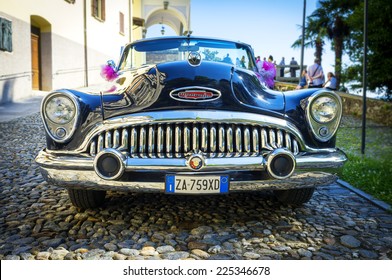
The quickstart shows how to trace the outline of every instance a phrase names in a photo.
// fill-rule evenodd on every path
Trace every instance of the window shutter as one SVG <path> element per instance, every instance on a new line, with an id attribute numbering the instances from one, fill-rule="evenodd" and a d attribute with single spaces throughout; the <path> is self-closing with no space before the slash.
<path id="1" fill-rule="evenodd" d="M 121 12 L 119 12 L 119 29 L 121 30 L 119 30 L 121 34 L 124 34 L 125 33 L 124 24 L 124 14 Z"/>
<path id="2" fill-rule="evenodd" d="M 101 10 L 102 13 L 101 18 L 104 22 L 105 20 L 105 0 L 100 0 L 102 1 L 101 4 L 101 8 L 102 12 Z"/>
<path id="3" fill-rule="evenodd" d="M 96 14 L 97 8 L 97 0 L 91 0 L 91 15 L 94 17 L 99 15 Z"/>
<path id="4" fill-rule="evenodd" d="M 12 43 L 12 22 L 3 18 L 0 18 L 0 50 L 11 52 L 12 52 L 13 48 Z"/>

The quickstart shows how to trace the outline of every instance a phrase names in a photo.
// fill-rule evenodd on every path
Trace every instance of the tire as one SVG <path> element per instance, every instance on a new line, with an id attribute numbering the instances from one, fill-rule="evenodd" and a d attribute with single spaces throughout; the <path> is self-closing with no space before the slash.
<path id="1" fill-rule="evenodd" d="M 69 189 L 68 190 L 69 197 L 73 205 L 77 207 L 82 209 L 97 208 L 101 206 L 104 202 L 105 201 L 106 191 L 87 190 L 75 189 L 71 189 L 73 188 Z"/>
<path id="2" fill-rule="evenodd" d="M 313 188 L 305 188 L 286 190 L 278 190 L 274 191 L 274 193 L 276 197 L 281 203 L 295 205 L 300 205 L 307 202 L 311 199 L 314 192 L 315 188 L 311 187 Z"/>

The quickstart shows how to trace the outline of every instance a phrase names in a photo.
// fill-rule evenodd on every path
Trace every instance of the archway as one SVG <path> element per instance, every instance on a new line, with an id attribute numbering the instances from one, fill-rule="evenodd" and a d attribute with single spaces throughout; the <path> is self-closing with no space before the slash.
<path id="1" fill-rule="evenodd" d="M 174 0 L 170 1 L 154 0 L 142 0 L 142 12 L 141 16 L 145 19 L 145 23 L 144 28 L 146 30 L 153 26 L 159 25 L 161 29 L 160 30 L 161 35 L 182 35 L 190 30 L 190 0 Z M 170 32 L 168 32 L 172 30 L 175 32 Z"/>
<path id="2" fill-rule="evenodd" d="M 40 16 L 35 15 L 31 15 L 30 19 L 31 29 L 31 51 L 32 73 L 32 88 L 36 90 L 44 90 L 48 91 L 52 89 L 52 39 L 51 24 L 45 19 Z"/>

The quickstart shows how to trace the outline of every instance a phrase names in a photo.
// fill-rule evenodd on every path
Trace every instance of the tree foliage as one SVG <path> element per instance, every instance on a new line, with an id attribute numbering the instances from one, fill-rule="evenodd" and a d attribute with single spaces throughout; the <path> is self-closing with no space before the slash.
<path id="1" fill-rule="evenodd" d="M 367 80 L 368 88 L 385 94 L 390 98 L 392 94 L 392 31 L 390 27 L 392 26 L 392 2 L 389 0 L 368 0 L 368 47 Z M 362 86 L 362 75 L 364 42 L 363 38 L 364 22 L 364 4 L 362 1 L 355 9 L 353 14 L 349 20 L 349 25 L 351 32 L 351 36 L 346 42 L 345 48 L 352 64 L 345 69 L 344 75 L 344 79 L 348 81 L 357 81 L 359 86 Z"/>
<path id="2" fill-rule="evenodd" d="M 305 28 L 305 47 L 315 47 L 315 56 L 321 58 L 323 42 L 329 40 L 335 53 L 335 73 L 339 82 L 346 83 L 357 82 L 358 87 L 362 85 L 363 54 L 364 46 L 363 34 L 364 26 L 364 0 L 320 0 L 318 7 L 311 15 L 307 17 Z M 368 54 L 367 83 L 370 90 L 376 90 L 384 92 L 390 97 L 392 94 L 392 32 L 390 27 L 392 26 L 392 1 L 388 0 L 368 0 Z M 350 59 L 350 66 L 342 66 L 342 57 L 344 53 L 348 55 Z M 292 47 L 297 47 L 301 45 L 301 36 L 293 45 Z M 322 46 L 320 51 L 320 41 Z"/>

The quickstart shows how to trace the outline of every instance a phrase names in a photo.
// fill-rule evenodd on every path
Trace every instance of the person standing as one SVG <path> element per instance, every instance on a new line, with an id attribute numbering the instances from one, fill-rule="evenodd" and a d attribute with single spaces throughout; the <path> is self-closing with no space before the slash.
<path id="1" fill-rule="evenodd" d="M 282 59 L 280 63 L 279 62 L 280 70 L 280 77 L 284 77 L 285 59 L 283 56 Z"/>
<path id="2" fill-rule="evenodd" d="M 245 56 L 242 56 L 241 60 L 240 61 L 240 65 L 242 68 L 246 68 Z"/>
<path id="3" fill-rule="evenodd" d="M 308 87 L 311 88 L 319 88 L 323 87 L 324 81 L 325 79 L 323 69 L 320 63 L 320 59 L 319 58 L 315 58 L 314 63 L 308 67 L 308 82 L 309 80 Z"/>
<path id="4" fill-rule="evenodd" d="M 290 76 L 292 77 L 296 77 L 296 71 L 298 68 L 298 64 L 296 60 L 295 60 L 293 56 L 292 59 L 290 62 Z"/>
<path id="5" fill-rule="evenodd" d="M 268 59 L 268 61 L 264 61 L 263 64 L 262 68 L 260 72 L 261 75 L 264 81 L 268 88 L 273 89 L 274 87 L 274 79 L 276 75 L 276 69 L 274 64 L 273 63 L 273 58 L 271 54 Z"/>
<path id="6" fill-rule="evenodd" d="M 260 58 L 260 56 L 257 56 L 256 61 L 257 71 L 260 73 L 261 72 L 263 67 L 263 63 Z"/>

